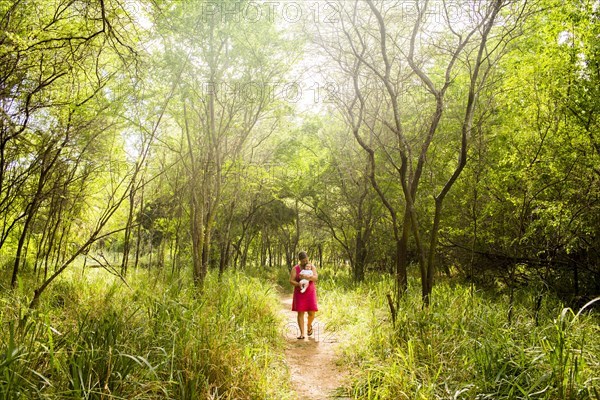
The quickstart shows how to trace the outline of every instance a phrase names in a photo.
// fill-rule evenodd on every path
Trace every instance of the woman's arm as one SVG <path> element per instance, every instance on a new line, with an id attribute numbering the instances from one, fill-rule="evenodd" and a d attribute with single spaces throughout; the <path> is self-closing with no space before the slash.
<path id="1" fill-rule="evenodd" d="M 310 281 L 317 282 L 318 278 L 318 274 L 317 273 L 316 268 L 313 264 L 311 267 L 313 274 L 314 275 L 304 278 Z"/>
<path id="2" fill-rule="evenodd" d="M 291 282 L 292 286 L 296 286 L 298 287 L 300 286 L 299 282 L 296 281 L 296 268 L 293 267 L 290 274 L 290 284 Z"/>

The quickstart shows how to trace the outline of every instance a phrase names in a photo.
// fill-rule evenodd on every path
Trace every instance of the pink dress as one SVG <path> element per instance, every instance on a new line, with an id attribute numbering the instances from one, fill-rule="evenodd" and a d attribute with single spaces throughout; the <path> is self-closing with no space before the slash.
<path id="1" fill-rule="evenodd" d="M 316 286 L 313 281 L 309 281 L 308 287 L 304 293 L 301 293 L 300 288 L 297 286 L 294 287 L 293 301 L 292 306 L 292 311 L 298 311 L 302 312 L 311 311 L 318 311 L 317 302 L 316 290 Z M 299 282 L 301 278 L 299 277 L 301 269 L 300 265 L 296 265 L 294 268 L 296 269 L 296 281 Z"/>

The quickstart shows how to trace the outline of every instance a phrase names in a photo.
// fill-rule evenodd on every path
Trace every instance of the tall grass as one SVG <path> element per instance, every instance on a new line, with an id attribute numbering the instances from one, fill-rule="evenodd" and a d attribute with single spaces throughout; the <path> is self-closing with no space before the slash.
<path id="1" fill-rule="evenodd" d="M 392 326 L 385 294 L 392 292 L 392 281 L 383 277 L 370 277 L 364 284 L 351 286 L 343 279 L 332 279 L 330 283 L 320 277 L 320 311 L 344 337 L 343 356 L 353 364 L 353 378 L 345 395 L 363 399 L 557 399 L 564 400 L 587 399 L 600 400 L 600 332 L 598 316 L 591 313 L 578 314 L 549 300 L 536 326 L 534 307 L 535 294 L 522 293 L 520 301 L 512 305 L 512 321 L 508 320 L 509 302 L 506 297 L 477 292 L 472 297 L 468 287 L 444 281 L 435 287 L 430 308 L 424 310 L 421 305 L 420 288 L 416 280 L 411 280 L 408 291 L 401 301 L 396 327 Z"/>
<path id="2" fill-rule="evenodd" d="M 203 294 L 196 291 L 190 281 L 159 277 L 145 270 L 133 271 L 128 278 L 130 288 L 101 270 L 87 270 L 84 275 L 65 276 L 45 293 L 39 308 L 23 320 L 29 302 L 26 279 L 15 291 L 2 290 L 0 301 L 0 399 L 60 398 L 115 399 L 293 399 L 283 356 L 277 285 L 289 288 L 287 267 L 277 269 L 243 273 L 209 274 Z M 412 278 L 393 327 L 385 295 L 393 291 L 392 280 L 385 276 L 369 275 L 363 284 L 353 284 L 348 270 L 321 269 L 318 286 L 320 312 L 318 318 L 327 322 L 324 334 L 335 332 L 342 343 L 342 359 L 352 365 L 352 375 L 343 395 L 363 399 L 535 399 L 600 400 L 600 321 L 596 314 L 566 308 L 548 298 L 539 313 L 534 312 L 536 294 L 521 291 L 510 304 L 508 297 L 476 291 L 472 297 L 469 288 L 458 283 L 442 282 L 435 286 L 430 308 L 422 309 L 419 282 Z"/>
<path id="3" fill-rule="evenodd" d="M 131 289 L 101 270 L 87 270 L 85 276 L 66 276 L 45 294 L 43 304 L 19 326 L 28 302 L 23 290 L 16 290 L 0 298 L 0 399 L 56 398 L 113 399 L 284 399 L 291 398 L 287 372 L 283 358 L 277 293 L 269 282 L 229 272 L 221 278 L 209 273 L 203 293 L 198 294 L 191 283 L 175 279 L 164 281 L 145 271 L 135 271 L 127 278 Z"/>

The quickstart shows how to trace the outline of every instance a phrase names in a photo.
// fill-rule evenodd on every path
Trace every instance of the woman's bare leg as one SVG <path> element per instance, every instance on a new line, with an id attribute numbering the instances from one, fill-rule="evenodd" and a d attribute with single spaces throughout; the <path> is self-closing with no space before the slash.
<path id="1" fill-rule="evenodd" d="M 300 336 L 303 337 L 304 335 L 304 318 L 305 312 L 298 312 L 297 315 L 297 320 L 300 331 Z"/>
<path id="2" fill-rule="evenodd" d="M 313 311 L 309 311 L 308 314 L 308 329 L 310 333 L 312 330 L 312 325 L 315 318 L 315 312 Z"/>

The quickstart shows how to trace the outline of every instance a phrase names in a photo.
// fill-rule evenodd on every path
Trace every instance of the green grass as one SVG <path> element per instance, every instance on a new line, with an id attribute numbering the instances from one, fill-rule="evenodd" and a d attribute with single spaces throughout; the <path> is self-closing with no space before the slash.
<path id="1" fill-rule="evenodd" d="M 180 279 L 141 269 L 130 273 L 127 286 L 101 269 L 75 270 L 54 283 L 43 296 L 39 308 L 28 315 L 25 323 L 18 324 L 28 312 L 32 284 L 25 277 L 16 291 L 3 288 L 0 300 L 0 399 L 170 399 L 293 399 L 283 352 L 279 291 L 291 291 L 287 267 L 271 269 L 249 269 L 240 273 L 228 272 L 220 280 L 217 273 L 209 273 L 203 294 L 196 291 L 188 278 Z M 401 301 L 395 328 L 392 324 L 385 294 L 393 293 L 393 283 L 388 276 L 370 274 L 362 284 L 353 283 L 348 269 L 320 269 L 318 291 L 320 311 L 317 318 L 327 322 L 325 333 L 336 333 L 341 342 L 341 360 L 353 370 L 341 394 L 358 399 L 495 399 L 600 400 L 600 331 L 598 314 L 563 308 L 558 301 L 546 297 L 536 323 L 535 294 L 523 289 L 516 294 L 509 322 L 509 303 L 507 295 L 476 291 L 472 297 L 468 287 L 456 282 L 442 281 L 435 286 L 430 308 L 422 309 L 419 281 L 410 278 L 408 291 Z"/>
<path id="2" fill-rule="evenodd" d="M 502 296 L 476 292 L 472 298 L 468 287 L 448 282 L 441 282 L 435 287 L 431 307 L 422 310 L 419 282 L 411 279 L 408 292 L 401 301 L 396 328 L 392 326 L 385 294 L 393 292 L 392 283 L 388 278 L 371 276 L 363 285 L 349 285 L 343 280 L 320 283 L 320 313 L 332 323 L 332 328 L 344 332 L 343 358 L 350 361 L 353 373 L 346 395 L 362 399 L 562 399 L 600 399 L 600 332 L 598 315 L 587 313 L 578 315 L 569 309 L 563 309 L 558 302 L 547 301 L 536 327 L 533 309 L 534 295 L 522 292 L 518 303 L 513 305 L 512 322 L 508 322 L 508 299 Z"/>
<path id="3" fill-rule="evenodd" d="M 40 307 L 19 327 L 19 321 L 27 310 L 26 283 L 18 290 L 6 293 L 0 300 L 0 399 L 58 398 L 113 399 L 196 399 L 200 398 L 229 399 L 290 399 L 289 378 L 282 354 L 281 325 L 277 312 L 279 306 L 277 294 L 270 282 L 229 272 L 219 280 L 217 274 L 209 274 L 203 294 L 198 294 L 189 281 L 159 278 L 146 271 L 133 271 L 128 278 L 131 289 L 101 269 L 87 270 L 85 276 L 66 275 L 45 293 Z"/>

